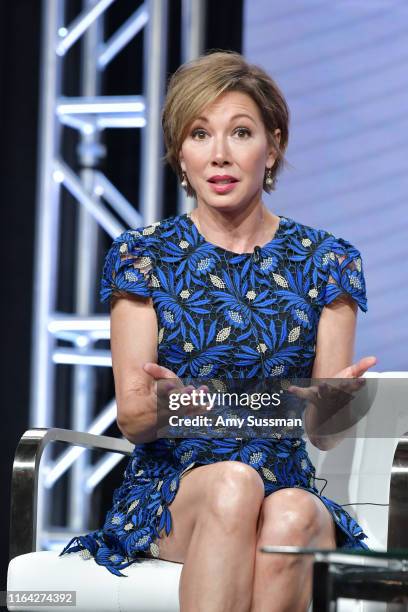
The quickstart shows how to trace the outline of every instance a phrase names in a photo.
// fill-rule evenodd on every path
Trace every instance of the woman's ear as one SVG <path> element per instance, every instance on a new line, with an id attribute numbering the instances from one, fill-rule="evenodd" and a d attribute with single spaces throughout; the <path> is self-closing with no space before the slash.
<path id="1" fill-rule="evenodd" d="M 269 143 L 270 147 L 268 153 L 268 163 L 273 162 L 272 167 L 276 160 L 277 156 L 276 150 L 275 149 L 270 137 Z M 275 145 L 279 147 L 280 142 L 281 138 L 281 130 L 277 128 L 274 132 L 273 137 Z"/>
<path id="2" fill-rule="evenodd" d="M 186 169 L 183 155 L 180 149 L 179 158 L 179 163 L 182 170 L 183 172 L 184 170 L 185 173 Z"/>

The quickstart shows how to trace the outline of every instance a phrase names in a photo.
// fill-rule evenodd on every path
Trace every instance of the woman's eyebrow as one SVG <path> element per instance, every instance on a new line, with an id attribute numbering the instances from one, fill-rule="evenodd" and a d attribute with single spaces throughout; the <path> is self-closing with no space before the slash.
<path id="1" fill-rule="evenodd" d="M 249 115 L 244 113 L 240 113 L 235 115 L 230 118 L 230 122 L 238 118 L 245 117 L 249 119 L 256 125 L 256 123 L 254 119 Z M 208 123 L 208 119 L 206 117 L 200 116 L 195 119 L 196 121 L 200 121 Z"/>

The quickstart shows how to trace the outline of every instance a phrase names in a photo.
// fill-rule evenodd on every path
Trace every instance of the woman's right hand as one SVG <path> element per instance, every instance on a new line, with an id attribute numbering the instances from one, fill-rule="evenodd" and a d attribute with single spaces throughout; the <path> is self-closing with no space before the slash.
<path id="1" fill-rule="evenodd" d="M 153 387 L 157 400 L 157 411 L 158 421 L 157 425 L 158 429 L 168 426 L 169 410 L 169 397 L 172 393 L 172 399 L 175 399 L 182 394 L 187 394 L 191 395 L 193 391 L 201 391 L 208 392 L 208 386 L 202 385 L 196 389 L 193 385 L 185 386 L 178 376 L 168 368 L 153 362 L 146 362 L 143 366 L 143 370 L 151 376 L 154 382 Z M 177 410 L 178 416 L 191 416 L 206 413 L 207 403 L 196 404 L 192 401 L 186 405 L 181 405 Z"/>

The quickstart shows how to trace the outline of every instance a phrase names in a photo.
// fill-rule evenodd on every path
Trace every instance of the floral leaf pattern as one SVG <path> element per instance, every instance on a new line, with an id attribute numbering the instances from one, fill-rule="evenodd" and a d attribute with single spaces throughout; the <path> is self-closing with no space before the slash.
<path id="1" fill-rule="evenodd" d="M 364 312 L 368 309 L 361 255 L 349 242 L 324 230 L 312 228 L 282 216 L 274 238 L 259 249 L 259 255 L 256 259 L 252 253 L 237 254 L 210 243 L 199 233 L 189 214 L 185 213 L 135 230 L 127 230 L 114 240 L 106 256 L 101 279 L 101 301 L 107 301 L 114 295 L 132 295 L 152 299 L 158 322 L 158 363 L 171 369 L 179 376 L 207 379 L 245 379 L 255 377 L 310 377 L 313 365 L 318 324 L 323 307 L 343 295 L 349 295 Z M 315 485 L 315 469 L 309 458 L 302 438 L 285 438 L 277 434 L 275 438 L 249 439 L 222 438 L 212 439 L 194 438 L 158 439 L 153 442 L 136 445 L 126 467 L 122 484 L 113 494 L 112 506 L 101 529 L 73 538 L 60 553 L 79 552 L 85 558 L 93 558 L 115 575 L 124 576 L 120 571 L 147 556 L 158 556 L 160 537 L 171 532 L 172 519 L 169 507 L 177 492 L 182 476 L 194 467 L 229 460 L 241 461 L 253 467 L 263 479 L 266 496 L 281 488 L 298 487 L 320 497 L 335 521 L 338 547 L 368 548 L 363 541 L 366 536 L 356 521 L 336 502 L 320 495 Z"/>

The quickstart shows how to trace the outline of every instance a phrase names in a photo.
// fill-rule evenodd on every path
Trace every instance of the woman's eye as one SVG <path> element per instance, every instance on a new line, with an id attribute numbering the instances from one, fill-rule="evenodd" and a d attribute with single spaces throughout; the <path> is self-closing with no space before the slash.
<path id="1" fill-rule="evenodd" d="M 236 133 L 238 133 L 240 136 L 241 138 L 242 133 L 245 136 L 250 136 L 251 134 L 250 130 L 247 128 L 237 128 Z"/>
<path id="2" fill-rule="evenodd" d="M 201 129 L 197 129 L 192 132 L 192 137 L 195 138 L 196 138 L 197 134 L 199 137 L 198 139 L 200 140 L 204 139 L 199 136 L 206 133 L 205 132 L 205 131 Z"/>

